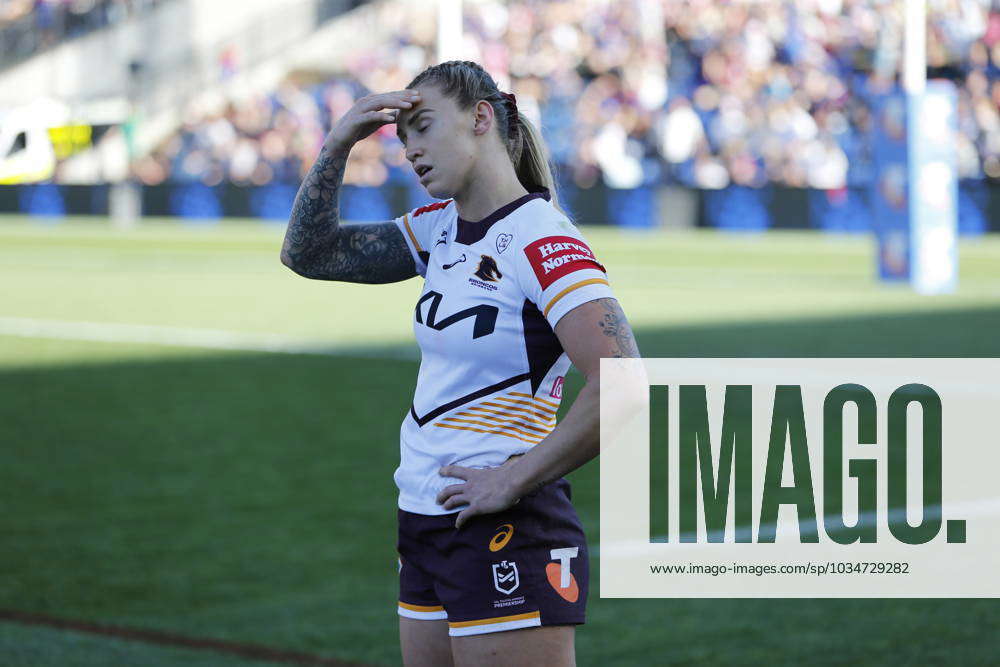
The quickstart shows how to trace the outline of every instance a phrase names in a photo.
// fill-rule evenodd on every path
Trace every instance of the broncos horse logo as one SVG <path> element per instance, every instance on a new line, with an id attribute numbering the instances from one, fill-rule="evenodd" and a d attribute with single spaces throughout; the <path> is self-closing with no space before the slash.
<path id="1" fill-rule="evenodd" d="M 501 279 L 502 275 L 498 268 L 494 259 L 488 255 L 483 254 L 474 275 L 484 281 L 495 282 Z"/>

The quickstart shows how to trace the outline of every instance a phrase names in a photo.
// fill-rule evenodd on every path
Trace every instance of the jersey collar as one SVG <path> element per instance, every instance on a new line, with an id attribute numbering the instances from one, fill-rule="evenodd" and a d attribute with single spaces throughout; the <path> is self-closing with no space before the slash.
<path id="1" fill-rule="evenodd" d="M 458 216 L 457 225 L 456 242 L 467 245 L 473 244 L 484 238 L 492 225 L 504 218 L 529 201 L 540 198 L 550 202 L 552 196 L 547 188 L 539 188 L 503 206 L 478 222 L 470 222 Z"/>

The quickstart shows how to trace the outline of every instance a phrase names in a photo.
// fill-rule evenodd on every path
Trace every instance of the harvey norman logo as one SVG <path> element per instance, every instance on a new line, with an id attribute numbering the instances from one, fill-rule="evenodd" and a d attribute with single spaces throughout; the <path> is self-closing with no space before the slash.
<path id="1" fill-rule="evenodd" d="M 546 273 L 570 261 L 583 260 L 594 260 L 593 253 L 585 246 L 577 243 L 567 242 L 561 243 L 547 243 L 539 247 L 539 250 L 543 259 L 542 266 Z M 571 251 L 567 254 L 562 254 L 557 257 L 544 259 L 555 253 L 562 253 L 565 251 Z"/>
<path id="2" fill-rule="evenodd" d="M 1000 489 L 994 480 L 1000 458 L 991 418 L 1000 404 L 1000 389 L 995 385 L 1000 359 L 604 359 L 601 370 L 601 595 L 613 597 L 708 597 L 805 596 L 823 597 L 924 596 L 1000 597 L 1000 572 L 992 565 L 1000 531 Z"/>
<path id="3" fill-rule="evenodd" d="M 590 268 L 604 271 L 604 267 L 596 261 L 593 253 L 583 241 L 569 236 L 550 236 L 535 241 L 525 247 L 524 252 L 543 289 L 547 288 L 553 282 L 563 276 L 578 270 Z"/>

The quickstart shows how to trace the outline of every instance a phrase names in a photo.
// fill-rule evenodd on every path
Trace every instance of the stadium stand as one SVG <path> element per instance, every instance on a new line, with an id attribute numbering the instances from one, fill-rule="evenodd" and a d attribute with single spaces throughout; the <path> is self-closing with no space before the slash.
<path id="1" fill-rule="evenodd" d="M 651 3 L 499 1 L 464 2 L 465 56 L 480 61 L 517 95 L 521 109 L 541 122 L 567 201 L 586 201 L 595 187 L 602 192 L 599 219 L 636 227 L 656 224 L 664 189 L 699 191 L 698 221 L 722 227 L 755 229 L 802 222 L 827 229 L 860 230 L 871 227 L 869 195 L 876 175 L 871 153 L 875 99 L 898 91 L 903 16 L 898 2 L 883 0 L 807 0 L 795 3 L 733 3 L 723 7 L 709 0 Z M 331 125 L 359 97 L 371 91 L 400 88 L 436 57 L 434 14 L 418 3 L 389 0 L 375 4 L 391 48 L 359 49 L 333 66 L 296 71 L 270 89 L 245 90 L 207 112 L 204 106 L 190 106 L 180 127 L 132 163 L 133 175 L 146 186 L 171 185 L 176 213 L 214 215 L 217 208 L 208 189 L 231 186 L 265 188 L 266 209 L 276 217 L 285 208 Z M 928 60 L 930 75 L 951 79 L 958 88 L 959 133 L 957 137 L 961 230 L 969 234 L 987 229 L 1000 173 L 1000 15 L 987 0 L 937 0 L 929 5 Z M 404 161 L 401 146 L 389 128 L 357 146 L 345 176 L 347 217 L 381 218 L 394 209 L 393 188 L 407 191 L 407 204 L 417 205 L 424 196 Z M 238 49 L 219 56 L 219 80 L 239 75 L 242 64 Z M 795 209 L 795 215 L 775 216 L 775 206 Z"/>
<path id="2" fill-rule="evenodd" d="M 65 40 L 81 36 L 95 30 L 116 24 L 136 15 L 150 11 L 167 0 L 1 0 L 0 5 L 0 44 L 4 45 L 0 51 L 0 67 L 5 67 L 30 57 Z"/>
<path id="3" fill-rule="evenodd" d="M 722 8 L 712 1 L 662 4 L 665 41 L 642 33 L 643 18 L 630 3 L 578 2 L 467 3 L 465 28 L 475 36 L 472 55 L 503 77 L 542 125 L 567 188 L 587 188 L 599 181 L 620 194 L 610 206 L 623 223 L 645 218 L 640 211 L 650 206 L 649 187 L 664 183 L 734 193 L 708 204 L 719 225 L 767 226 L 767 220 L 727 211 L 760 211 L 767 184 L 834 193 L 828 198 L 849 200 L 848 189 L 871 185 L 871 97 L 893 89 L 897 77 L 902 15 L 869 0 L 839 2 L 765 3 Z M 273 92 L 229 105 L 221 114 L 192 120 L 135 167 L 144 183 L 295 183 L 308 168 L 331 122 L 367 91 L 400 87 L 431 59 L 433 33 L 401 22 L 394 31 L 393 50 L 356 57 L 340 74 L 309 86 L 290 79 Z M 971 198 L 984 178 L 1000 179 L 1000 14 L 989 13 L 987 3 L 971 0 L 931 3 L 929 49 L 932 72 L 949 76 L 960 86 L 959 170 Z M 398 140 L 387 130 L 358 148 L 345 180 L 363 189 L 407 180 Z"/>

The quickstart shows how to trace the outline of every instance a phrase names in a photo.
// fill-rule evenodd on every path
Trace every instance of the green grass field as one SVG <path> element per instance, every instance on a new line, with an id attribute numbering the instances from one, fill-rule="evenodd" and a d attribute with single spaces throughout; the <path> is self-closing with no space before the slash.
<path id="1" fill-rule="evenodd" d="M 263 645 L 372 664 L 399 664 L 396 631 L 395 489 L 390 476 L 398 458 L 398 425 L 409 405 L 417 364 L 410 326 L 419 281 L 376 287 L 307 281 L 294 275 L 277 261 L 283 229 L 248 222 L 196 227 L 152 219 L 135 231 L 114 231 L 102 221 L 79 219 L 48 225 L 7 218 L 0 223 L 0 432 L 5 464 L 0 470 L 0 609 Z M 871 240 L 796 233 L 738 236 L 704 232 L 638 235 L 584 228 L 635 328 L 644 356 L 1000 356 L 1000 238 L 979 239 L 961 244 L 961 288 L 954 296 L 928 298 L 874 281 Z M 587 624 L 577 634 L 579 665 L 710 664 L 995 664 L 1000 653 L 1000 602 L 988 600 L 601 600 L 595 560 Z M 213 665 L 268 664 L 215 653 L 0 622 L 0 665 Z M 597 541 L 597 465 L 572 474 L 575 502 L 592 540 Z M 564 408 L 581 385 L 572 377 Z"/>

